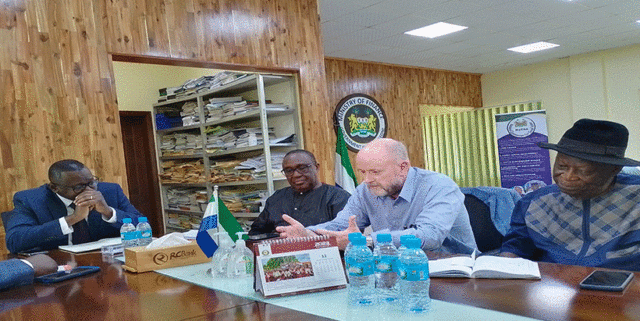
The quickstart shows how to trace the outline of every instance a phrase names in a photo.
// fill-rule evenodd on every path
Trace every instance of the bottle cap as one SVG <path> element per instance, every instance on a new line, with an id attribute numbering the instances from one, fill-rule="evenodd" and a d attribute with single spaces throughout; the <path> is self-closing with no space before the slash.
<path id="1" fill-rule="evenodd" d="M 132 222 L 131 218 L 125 218 L 123 219 L 123 223 L 127 224 L 125 223 L 130 223 Z"/>
<path id="2" fill-rule="evenodd" d="M 148 222 L 147 217 L 139 217 L 138 220 L 138 222 Z"/>
<path id="3" fill-rule="evenodd" d="M 406 243 L 407 248 L 414 249 L 414 248 L 417 249 L 421 247 L 422 243 L 422 242 L 419 238 L 415 237 L 414 238 L 410 238 Z"/>
<path id="4" fill-rule="evenodd" d="M 359 232 L 352 232 L 354 233 L 349 233 L 348 236 L 349 241 L 352 242 L 354 238 L 359 237 L 357 236 L 361 236 L 363 235 Z"/>
<path id="5" fill-rule="evenodd" d="M 391 242 L 392 240 L 391 234 L 385 233 L 380 233 L 382 234 L 377 234 L 377 242 Z"/>
<path id="6" fill-rule="evenodd" d="M 403 246 L 408 247 L 407 242 L 410 239 L 415 238 L 415 236 L 410 234 L 408 234 L 400 236 L 401 245 L 405 245 Z"/>
<path id="7" fill-rule="evenodd" d="M 366 237 L 365 237 L 361 235 L 360 236 L 356 236 L 352 241 L 353 245 L 359 246 L 360 245 L 366 245 Z"/>

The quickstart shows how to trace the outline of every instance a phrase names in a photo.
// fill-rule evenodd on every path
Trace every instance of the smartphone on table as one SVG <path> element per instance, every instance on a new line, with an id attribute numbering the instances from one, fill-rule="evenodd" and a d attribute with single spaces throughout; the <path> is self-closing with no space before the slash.
<path id="1" fill-rule="evenodd" d="M 100 271 L 100 267 L 96 266 L 80 266 L 68 271 L 61 271 L 34 278 L 36 279 L 34 280 L 41 283 L 55 283 L 70 279 Z"/>
<path id="2" fill-rule="evenodd" d="M 593 272 L 580 283 L 580 287 L 584 289 L 607 291 L 614 291 L 618 292 L 624 290 L 635 276 L 632 272 L 620 271 L 602 271 L 598 270 Z"/>

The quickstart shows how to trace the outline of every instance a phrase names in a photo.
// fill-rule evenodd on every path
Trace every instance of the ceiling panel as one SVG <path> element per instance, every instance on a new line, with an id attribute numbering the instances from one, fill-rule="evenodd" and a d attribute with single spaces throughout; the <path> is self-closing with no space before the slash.
<path id="1" fill-rule="evenodd" d="M 326 56 L 469 72 L 484 73 L 589 52 L 640 43 L 640 5 L 639 0 L 427 0 L 319 0 Z M 466 30 L 434 39 L 405 35 L 404 32 L 440 21 L 467 26 Z M 548 41 L 556 43 L 561 47 L 535 53 L 521 54 L 510 52 L 507 48 L 538 41 Z"/>

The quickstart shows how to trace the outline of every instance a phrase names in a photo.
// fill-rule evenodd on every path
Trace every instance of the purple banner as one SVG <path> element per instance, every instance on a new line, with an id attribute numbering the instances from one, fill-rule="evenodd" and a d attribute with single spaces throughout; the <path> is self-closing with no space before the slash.
<path id="1" fill-rule="evenodd" d="M 548 142 L 548 135 L 546 123 L 546 113 L 543 109 L 537 111 L 523 112 L 495 115 L 496 123 L 496 132 L 500 167 L 501 185 L 505 188 L 512 188 L 522 195 L 538 189 L 544 186 L 552 184 L 549 151 L 536 146 L 537 142 Z"/>

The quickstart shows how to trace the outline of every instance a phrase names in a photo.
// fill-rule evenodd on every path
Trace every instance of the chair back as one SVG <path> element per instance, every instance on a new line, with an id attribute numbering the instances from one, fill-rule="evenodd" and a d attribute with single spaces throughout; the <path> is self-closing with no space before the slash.
<path id="1" fill-rule="evenodd" d="M 499 249 L 502 244 L 503 236 L 496 228 L 492 220 L 489 206 L 473 195 L 465 194 L 464 204 L 468 212 L 471 226 L 478 249 L 482 252 L 488 252 Z"/>
<path id="2" fill-rule="evenodd" d="M 13 211 L 9 211 L 7 212 L 2 212 L 0 215 L 2 222 L 3 227 L 6 227 L 6 225 L 8 221 L 9 217 L 12 212 Z"/>

